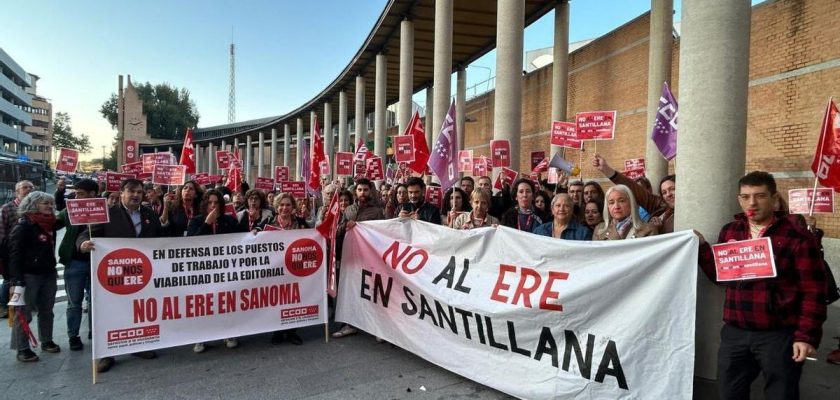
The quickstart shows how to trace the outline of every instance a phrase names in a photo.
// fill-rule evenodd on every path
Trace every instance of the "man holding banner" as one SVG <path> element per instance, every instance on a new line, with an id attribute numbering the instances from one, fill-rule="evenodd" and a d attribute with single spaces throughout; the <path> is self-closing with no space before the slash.
<path id="1" fill-rule="evenodd" d="M 90 237 L 121 238 L 152 238 L 165 236 L 165 232 L 161 225 L 160 220 L 152 209 L 141 205 L 143 197 L 143 183 L 136 179 L 127 179 L 121 184 L 120 200 L 117 204 L 109 208 L 109 223 L 92 226 L 92 232 L 84 232 L 80 234 L 76 242 L 79 252 L 87 253 L 94 249 L 95 240 Z M 99 360 L 97 364 L 97 372 L 107 372 L 115 363 L 114 357 L 106 357 Z M 146 359 L 152 359 L 157 356 L 153 351 L 135 352 L 135 356 Z"/>
<path id="2" fill-rule="evenodd" d="M 739 204 L 744 212 L 722 228 L 714 250 L 700 235 L 699 265 L 712 282 L 727 285 L 718 362 L 719 395 L 723 399 L 750 399 L 750 386 L 761 371 L 765 379 L 764 396 L 769 399 L 799 399 L 799 381 L 804 361 L 815 352 L 822 335 L 822 325 L 826 318 L 826 306 L 824 302 L 826 279 L 819 248 L 813 236 L 802 227 L 794 223 L 783 213 L 772 211 L 779 196 L 773 175 L 758 170 L 740 178 Z M 763 238 L 769 245 L 753 246 L 753 251 L 744 251 L 745 247 L 738 245 Z M 747 273 L 757 265 L 769 265 L 767 273 Z M 723 282 L 723 276 L 730 276 L 734 273 L 743 273 L 742 277 L 728 278 L 729 282 Z M 734 267 L 730 266 L 733 261 L 742 263 Z"/>

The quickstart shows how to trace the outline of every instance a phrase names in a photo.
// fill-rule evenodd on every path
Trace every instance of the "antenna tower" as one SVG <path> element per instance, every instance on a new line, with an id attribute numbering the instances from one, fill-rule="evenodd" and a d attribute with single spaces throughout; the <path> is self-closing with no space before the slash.
<path id="1" fill-rule="evenodd" d="M 232 39 L 230 46 L 230 62 L 229 93 L 228 118 L 228 123 L 234 123 L 236 118 L 235 113 L 236 108 L 235 89 L 235 46 Z"/>

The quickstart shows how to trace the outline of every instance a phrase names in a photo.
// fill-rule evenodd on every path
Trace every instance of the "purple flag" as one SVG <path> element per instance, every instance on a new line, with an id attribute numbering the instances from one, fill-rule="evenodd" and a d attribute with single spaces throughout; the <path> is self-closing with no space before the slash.
<path id="1" fill-rule="evenodd" d="M 661 95 L 652 133 L 652 139 L 657 146 L 660 152 L 667 160 L 671 160 L 676 156 L 677 138 L 678 129 L 677 128 L 678 105 L 669 88 L 667 83 L 663 83 L 662 95 Z"/>
<path id="2" fill-rule="evenodd" d="M 456 110 L 454 101 L 450 107 L 448 112 L 442 125 L 441 130 L 433 149 L 428 164 L 430 168 L 439 179 L 441 183 L 442 191 L 444 192 L 454 185 L 459 179 L 459 175 L 457 171 L 458 137 L 455 121 Z"/>

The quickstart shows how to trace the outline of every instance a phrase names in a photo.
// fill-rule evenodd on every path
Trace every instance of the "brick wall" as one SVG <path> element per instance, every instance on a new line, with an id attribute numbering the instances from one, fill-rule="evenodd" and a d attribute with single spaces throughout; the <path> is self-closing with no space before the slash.
<path id="1" fill-rule="evenodd" d="M 833 0 L 777 0 L 764 3 L 753 8 L 751 32 L 750 76 L 746 171 L 759 169 L 776 173 L 780 190 L 786 197 L 787 189 L 813 186 L 813 178 L 809 171 L 827 99 L 832 95 L 840 98 L 840 24 L 836 24 L 837 2 Z M 576 150 L 566 150 L 566 157 L 577 164 L 582 159 L 583 178 L 603 178 L 590 164 L 594 150 L 606 157 L 616 169 L 621 169 L 624 159 L 645 156 L 648 55 L 649 14 L 644 14 L 570 55 L 567 120 L 571 120 L 576 112 L 594 110 L 619 110 L 615 141 L 588 142 L 583 156 Z M 521 170 L 529 169 L 530 151 L 549 150 L 552 72 L 550 64 L 523 77 L 522 111 Z M 488 155 L 493 132 L 494 91 L 470 100 L 467 105 L 467 116 L 476 120 L 466 124 L 466 146 L 479 155 Z M 831 214 L 818 216 L 819 223 L 829 237 L 840 237 L 840 219 Z M 679 41 L 675 41 L 673 51 L 671 88 L 679 101 Z"/>

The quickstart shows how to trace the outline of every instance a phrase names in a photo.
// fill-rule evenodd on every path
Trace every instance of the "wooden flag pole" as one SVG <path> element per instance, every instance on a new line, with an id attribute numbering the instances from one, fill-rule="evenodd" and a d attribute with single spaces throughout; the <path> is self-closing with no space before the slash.
<path id="1" fill-rule="evenodd" d="M 818 182 L 818 177 L 815 176 L 814 184 L 812 193 L 810 206 L 809 209 L 809 217 L 813 216 L 814 209 L 816 196 L 817 192 Z"/>

